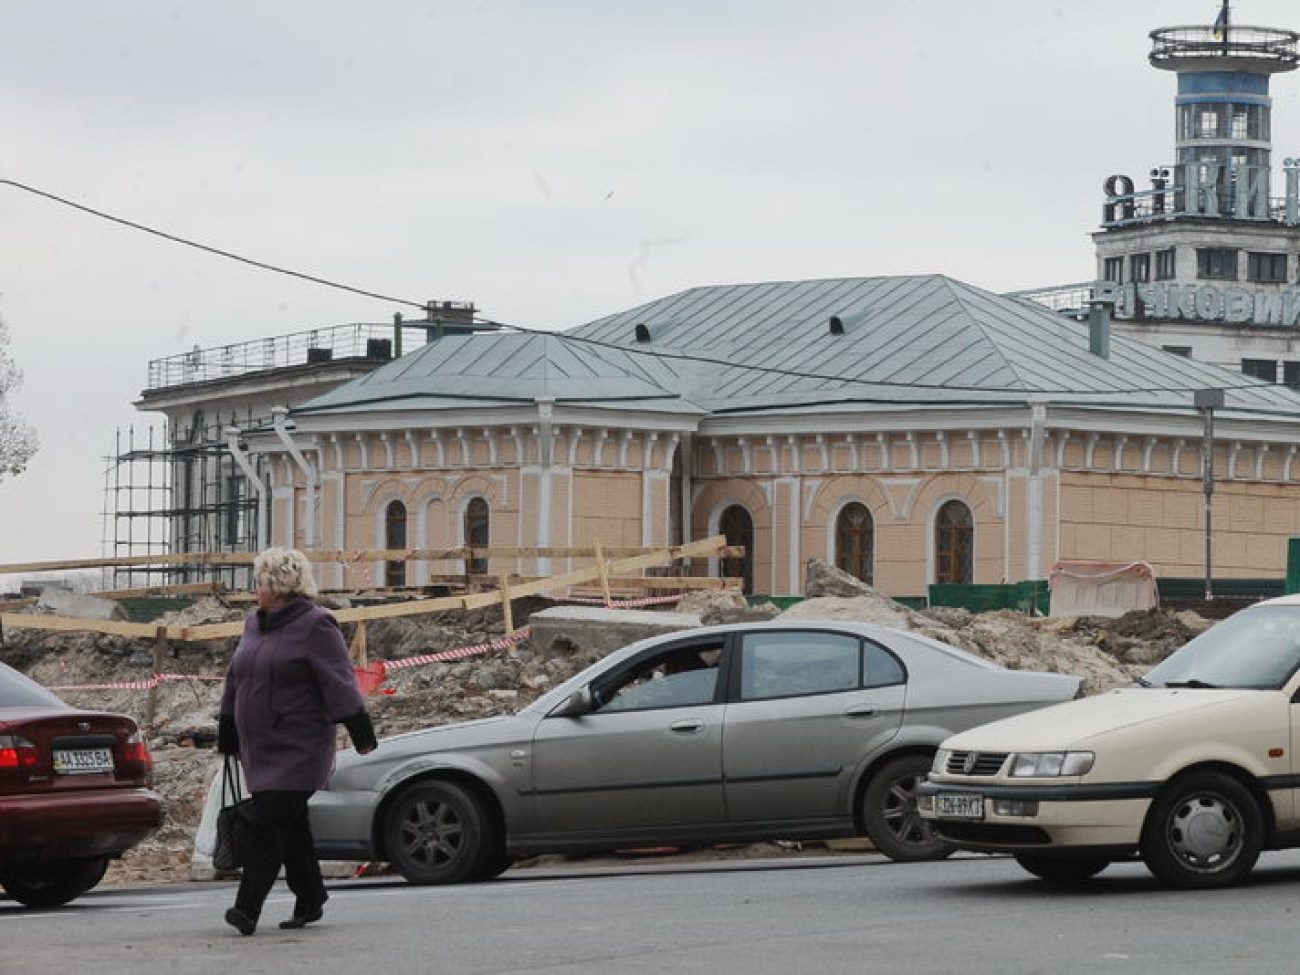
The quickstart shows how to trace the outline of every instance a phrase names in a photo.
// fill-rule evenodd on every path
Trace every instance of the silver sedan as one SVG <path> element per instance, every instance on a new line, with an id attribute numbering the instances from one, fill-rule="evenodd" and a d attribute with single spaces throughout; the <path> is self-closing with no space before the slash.
<path id="1" fill-rule="evenodd" d="M 932 859 L 952 851 L 915 812 L 915 788 L 925 777 L 938 744 L 956 731 L 1077 696 L 1081 679 L 1057 674 L 1012 671 L 937 641 L 869 623 L 770 623 L 707 627 L 648 639 L 616 651 L 515 714 L 424 730 L 385 740 L 366 757 L 343 751 L 330 786 L 311 799 L 312 830 L 322 859 L 388 861 L 411 882 L 426 884 L 482 880 L 498 875 L 515 859 L 547 852 L 578 852 L 779 839 L 825 839 L 867 835 L 879 851 L 896 860 Z"/>

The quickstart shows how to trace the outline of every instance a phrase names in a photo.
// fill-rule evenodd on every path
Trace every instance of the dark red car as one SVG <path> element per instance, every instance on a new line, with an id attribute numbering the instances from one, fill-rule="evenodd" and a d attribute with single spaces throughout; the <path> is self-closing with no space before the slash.
<path id="1" fill-rule="evenodd" d="M 39 684 L 0 663 L 0 886 L 14 899 L 33 908 L 63 905 L 98 884 L 111 860 L 144 840 L 163 823 L 162 799 L 151 789 L 152 759 L 135 721 L 123 715 L 74 709 Z"/>

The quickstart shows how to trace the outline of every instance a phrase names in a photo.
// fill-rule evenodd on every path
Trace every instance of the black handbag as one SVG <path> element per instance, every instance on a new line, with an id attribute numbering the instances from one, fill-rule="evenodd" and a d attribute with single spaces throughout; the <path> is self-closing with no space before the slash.
<path id="1" fill-rule="evenodd" d="M 236 756 L 226 754 L 222 774 L 222 805 L 216 818 L 216 837 L 212 860 L 215 869 L 226 871 L 237 870 L 245 865 L 248 852 L 249 838 L 248 809 L 253 800 L 243 797 Z"/>

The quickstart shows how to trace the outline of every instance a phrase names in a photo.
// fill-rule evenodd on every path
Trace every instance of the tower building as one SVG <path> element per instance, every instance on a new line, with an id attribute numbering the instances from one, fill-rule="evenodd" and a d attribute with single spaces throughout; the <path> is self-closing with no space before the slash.
<path id="1" fill-rule="evenodd" d="M 1226 2 L 1214 24 L 1153 29 L 1149 59 L 1153 67 L 1176 74 L 1173 160 L 1149 169 L 1149 186 L 1139 189 L 1134 178 L 1121 173 L 1105 178 L 1101 228 L 1094 236 L 1100 297 L 1114 301 L 1115 329 L 1156 346 L 1272 381 L 1300 387 L 1300 158 L 1284 158 L 1282 187 L 1273 184 L 1271 77 L 1298 67 L 1296 31 L 1231 24 Z"/>

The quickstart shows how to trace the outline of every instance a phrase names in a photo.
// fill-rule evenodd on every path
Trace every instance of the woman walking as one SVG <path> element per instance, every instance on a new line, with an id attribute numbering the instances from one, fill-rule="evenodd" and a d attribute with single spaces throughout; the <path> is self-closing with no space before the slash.
<path id="1" fill-rule="evenodd" d="M 282 867 L 295 900 L 292 917 L 280 924 L 280 928 L 298 928 L 321 919 L 326 894 L 309 826 L 307 803 L 313 792 L 326 786 L 335 762 L 335 724 L 345 724 L 355 749 L 363 755 L 376 747 L 375 736 L 340 627 L 334 617 L 313 603 L 317 590 L 306 556 L 294 549 L 268 548 L 255 559 L 253 570 L 259 608 L 246 619 L 244 632 L 228 669 L 219 717 L 218 750 L 227 755 L 240 755 L 252 801 L 247 816 L 247 851 L 235 903 L 224 919 L 244 935 L 253 935 L 265 900 Z"/>

